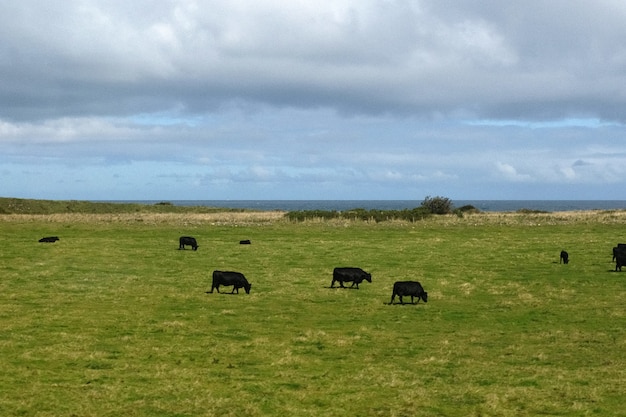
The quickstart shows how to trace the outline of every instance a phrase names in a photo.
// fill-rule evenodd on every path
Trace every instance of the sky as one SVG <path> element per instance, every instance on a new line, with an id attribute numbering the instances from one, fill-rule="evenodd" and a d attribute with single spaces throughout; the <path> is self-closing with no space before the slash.
<path id="1" fill-rule="evenodd" d="M 94 200 L 415 199 L 437 196 L 461 200 L 486 199 L 626 199 L 626 2 L 619 0 L 510 0 L 288 0 L 97 0 L 2 0 L 0 10 L 0 197 Z"/>

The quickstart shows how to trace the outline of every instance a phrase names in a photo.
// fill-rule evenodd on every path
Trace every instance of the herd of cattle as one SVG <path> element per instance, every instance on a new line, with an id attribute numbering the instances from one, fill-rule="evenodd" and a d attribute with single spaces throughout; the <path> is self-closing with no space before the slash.
<path id="1" fill-rule="evenodd" d="M 213 293 L 214 289 L 219 293 L 219 286 L 233 286 L 231 293 L 238 293 L 240 288 L 243 288 L 248 295 L 252 286 L 242 273 L 233 271 L 222 271 L 214 270 L 212 276 L 212 283 L 211 290 L 206 293 Z M 338 267 L 333 269 L 333 275 L 330 288 L 335 288 L 335 283 L 338 283 L 340 288 L 346 288 L 343 283 L 352 283 L 350 288 L 356 287 L 359 290 L 359 284 L 365 281 L 372 282 L 371 275 L 360 268 L 354 267 Z M 420 300 L 427 302 L 427 293 L 419 282 L 415 281 L 398 281 L 394 283 L 391 299 L 389 304 L 393 304 L 395 297 L 398 296 L 401 304 L 404 304 L 403 297 L 411 296 L 411 303 L 413 304 L 416 297 L 418 304 Z M 613 260 L 616 264 L 615 271 L 622 271 L 622 266 L 626 266 L 626 244 L 619 243 L 613 249 Z M 179 250 L 184 250 L 186 246 L 190 246 L 195 252 L 199 247 L 195 238 L 190 236 L 181 236 L 179 239 Z M 569 254 L 563 249 L 560 254 L 560 258 L 559 263 L 569 264 Z M 38 240 L 42 243 L 54 243 L 60 239 L 56 236 L 48 236 Z M 251 244 L 250 240 L 241 240 L 239 244 Z"/>
<path id="2" fill-rule="evenodd" d="M 219 293 L 219 286 L 233 287 L 231 294 L 235 293 L 239 294 L 239 289 L 243 288 L 248 295 L 252 286 L 241 272 L 231 271 L 223 271 L 215 270 L 212 274 L 212 281 L 211 290 L 205 293 L 211 293 L 215 290 Z M 352 283 L 350 288 L 356 287 L 359 290 L 359 284 L 365 280 L 372 283 L 371 274 L 357 267 L 338 267 L 333 269 L 333 277 L 331 283 L 330 288 L 334 288 L 337 282 L 341 288 L 346 288 L 343 283 Z M 393 304 L 395 297 L 398 296 L 401 304 L 404 304 L 403 299 L 404 296 L 410 296 L 413 305 L 415 297 L 419 303 L 420 299 L 427 303 L 427 293 L 418 281 L 399 281 L 394 284 L 391 300 L 389 304 Z M 186 246 L 191 246 L 193 250 L 197 250 L 198 246 L 195 238 L 188 236 L 181 236 L 179 239 L 179 250 L 184 250 Z M 250 240 L 241 240 L 239 244 L 251 244 Z"/>
<path id="3" fill-rule="evenodd" d="M 622 271 L 622 266 L 626 266 L 626 244 L 618 243 L 616 247 L 613 247 L 612 251 L 613 255 L 612 261 L 616 262 L 615 271 Z M 569 254 L 563 249 L 560 254 L 560 258 L 559 263 L 568 264 L 569 262 Z"/>
<path id="4" fill-rule="evenodd" d="M 239 288 L 243 288 L 248 295 L 252 286 L 242 273 L 233 271 L 222 271 L 214 270 L 212 276 L 212 283 L 211 290 L 205 293 L 211 293 L 215 290 L 219 293 L 219 286 L 233 286 L 231 293 L 239 293 Z M 331 288 L 334 288 L 335 282 L 338 282 L 341 288 L 346 288 L 343 282 L 352 282 L 351 288 L 356 285 L 356 289 L 360 288 L 358 284 L 365 280 L 371 283 L 371 274 L 364 271 L 360 268 L 352 267 L 338 267 L 333 269 L 333 279 L 331 283 Z M 393 304 L 395 297 L 398 296 L 401 304 L 404 304 L 403 299 L 404 296 L 410 296 L 413 305 L 415 297 L 419 303 L 420 299 L 427 303 L 427 293 L 418 281 L 399 281 L 394 283 L 392 296 L 389 304 Z"/>

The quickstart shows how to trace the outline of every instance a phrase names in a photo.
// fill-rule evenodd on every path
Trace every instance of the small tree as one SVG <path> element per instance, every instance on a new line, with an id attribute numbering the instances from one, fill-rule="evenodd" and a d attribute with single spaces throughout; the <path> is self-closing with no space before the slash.
<path id="1" fill-rule="evenodd" d="M 447 198 L 438 196 L 434 197 L 427 196 L 421 203 L 421 207 L 423 207 L 433 214 L 448 214 L 452 212 L 452 201 Z"/>

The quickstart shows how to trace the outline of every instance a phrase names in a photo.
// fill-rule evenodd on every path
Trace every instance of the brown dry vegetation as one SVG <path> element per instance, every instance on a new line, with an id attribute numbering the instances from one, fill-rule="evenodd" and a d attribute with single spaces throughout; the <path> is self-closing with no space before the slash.
<path id="1" fill-rule="evenodd" d="M 101 214 L 79 213 L 60 213 L 39 215 L 27 214 L 16 214 L 0 215 L 0 222 L 38 222 L 61 223 L 112 223 L 129 224 L 133 223 L 156 224 L 186 225 L 203 224 L 239 224 L 243 225 L 275 222 L 284 220 L 284 212 L 277 211 L 257 212 L 226 212 L 202 213 L 110 213 Z"/>
<path id="2" fill-rule="evenodd" d="M 284 211 L 247 211 L 241 212 L 229 211 L 206 213 L 153 213 L 149 212 L 127 213 L 66 213 L 44 214 L 0 214 L 0 222 L 98 223 L 115 223 L 130 224 L 134 223 L 155 224 L 190 225 L 208 224 L 213 225 L 244 225 L 282 223 L 289 223 Z M 410 222 L 403 220 L 391 220 L 384 223 L 393 224 L 399 224 L 420 223 L 432 225 L 510 225 L 553 225 L 573 223 L 622 224 L 626 222 L 626 210 L 590 210 L 588 211 L 571 211 L 540 213 L 499 212 L 489 212 L 467 213 L 462 216 L 452 214 L 446 215 L 438 215 L 423 221 Z M 360 222 L 360 220 L 342 219 L 331 219 L 311 218 L 304 223 L 322 223 L 339 225 Z"/>

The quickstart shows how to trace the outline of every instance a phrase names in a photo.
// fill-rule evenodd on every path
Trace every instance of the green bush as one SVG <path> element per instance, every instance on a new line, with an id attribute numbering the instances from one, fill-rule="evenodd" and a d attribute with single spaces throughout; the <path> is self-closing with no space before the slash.
<path id="1" fill-rule="evenodd" d="M 286 213 L 286 217 L 290 220 L 295 221 L 301 221 L 317 219 L 329 220 L 330 219 L 337 219 L 381 222 L 385 221 L 400 220 L 414 222 L 428 217 L 432 214 L 423 207 L 417 207 L 412 209 L 394 210 L 381 210 L 373 209 L 369 210 L 361 208 L 357 208 L 344 211 L 310 210 L 293 211 Z"/>
<path id="2" fill-rule="evenodd" d="M 542 214 L 549 213 L 548 211 L 532 209 L 522 208 L 520 210 L 519 208 L 516 212 L 520 214 Z"/>
<path id="3" fill-rule="evenodd" d="M 463 217 L 465 213 L 478 213 L 481 211 L 472 205 L 465 205 L 459 208 L 455 208 L 453 211 L 457 216 L 462 218 Z"/>
<path id="4" fill-rule="evenodd" d="M 435 214 L 451 214 L 453 206 L 451 200 L 447 198 L 438 196 L 434 197 L 427 196 L 422 202 L 421 205 L 422 207 L 427 209 L 430 213 Z"/>

